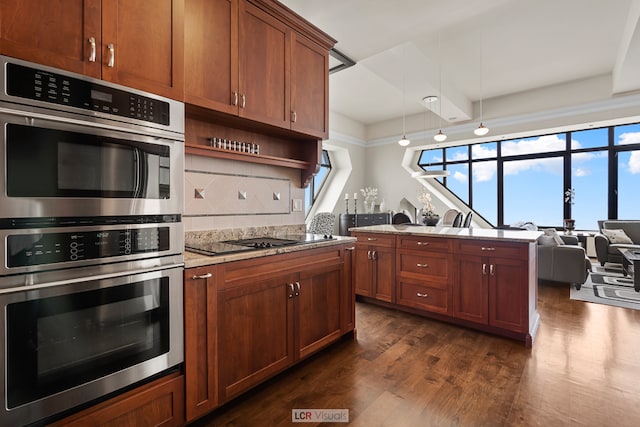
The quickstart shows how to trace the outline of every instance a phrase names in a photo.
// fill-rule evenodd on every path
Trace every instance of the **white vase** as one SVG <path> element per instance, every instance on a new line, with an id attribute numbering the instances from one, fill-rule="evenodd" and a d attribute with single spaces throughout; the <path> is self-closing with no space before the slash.
<path id="1" fill-rule="evenodd" d="M 386 206 L 385 199 L 383 198 L 379 206 L 379 209 L 381 213 L 387 212 L 386 211 Z"/>

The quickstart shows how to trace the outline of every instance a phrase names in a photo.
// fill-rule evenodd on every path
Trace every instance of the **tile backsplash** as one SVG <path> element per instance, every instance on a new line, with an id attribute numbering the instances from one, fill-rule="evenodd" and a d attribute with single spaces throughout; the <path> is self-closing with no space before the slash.
<path id="1" fill-rule="evenodd" d="M 186 231 L 279 226 L 295 224 L 304 224 L 304 189 L 300 187 L 300 170 L 192 155 L 185 155 L 185 199 L 184 222 Z M 294 200 L 300 201 L 301 211 L 293 211 Z"/>

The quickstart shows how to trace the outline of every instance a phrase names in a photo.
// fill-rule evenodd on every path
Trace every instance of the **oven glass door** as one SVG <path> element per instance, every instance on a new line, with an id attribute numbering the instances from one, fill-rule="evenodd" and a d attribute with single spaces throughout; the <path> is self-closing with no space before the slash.
<path id="1" fill-rule="evenodd" d="M 6 306 L 6 380 L 7 404 L 9 409 L 85 384 L 169 352 L 170 338 L 169 277 L 165 276 L 121 285 L 12 303 Z"/>
<path id="2" fill-rule="evenodd" d="M 165 199 L 170 198 L 170 151 L 168 146 L 141 142 L 72 131 L 14 124 L 6 124 L 6 189 L 8 197 L 95 198 Z"/>

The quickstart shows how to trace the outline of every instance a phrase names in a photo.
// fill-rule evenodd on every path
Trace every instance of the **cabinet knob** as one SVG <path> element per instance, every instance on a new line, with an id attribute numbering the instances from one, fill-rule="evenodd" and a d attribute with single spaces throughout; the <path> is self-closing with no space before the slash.
<path id="1" fill-rule="evenodd" d="M 416 295 L 417 296 L 421 298 L 427 298 L 429 295 L 425 293 L 424 294 L 419 292 L 417 292 Z"/>
<path id="2" fill-rule="evenodd" d="M 200 275 L 196 275 L 192 276 L 193 281 L 194 280 L 203 279 L 207 279 L 212 277 L 213 276 L 212 273 L 205 273 L 207 274 Z"/>
<path id="3" fill-rule="evenodd" d="M 89 62 L 95 62 L 96 60 L 96 41 L 95 39 L 92 35 L 88 40 L 91 49 L 90 52 L 89 59 L 88 57 Z"/>
<path id="4" fill-rule="evenodd" d="M 112 68 L 113 66 L 114 68 L 115 58 L 115 48 L 113 43 L 111 43 L 107 45 L 109 52 L 109 57 L 107 66 Z"/>
<path id="5" fill-rule="evenodd" d="M 417 263 L 416 266 L 420 268 L 428 268 L 429 266 L 429 265 L 425 263 L 423 264 L 421 263 Z"/>

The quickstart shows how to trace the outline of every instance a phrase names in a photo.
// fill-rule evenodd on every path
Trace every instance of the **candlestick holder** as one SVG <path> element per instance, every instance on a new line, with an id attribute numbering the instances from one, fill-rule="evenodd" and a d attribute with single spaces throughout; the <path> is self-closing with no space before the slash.
<path id="1" fill-rule="evenodd" d="M 354 199 L 354 214 L 357 215 L 357 199 Z"/>
<path id="2" fill-rule="evenodd" d="M 345 213 L 348 214 L 349 212 L 348 206 L 349 202 L 349 200 L 347 199 L 345 199 Z"/>

